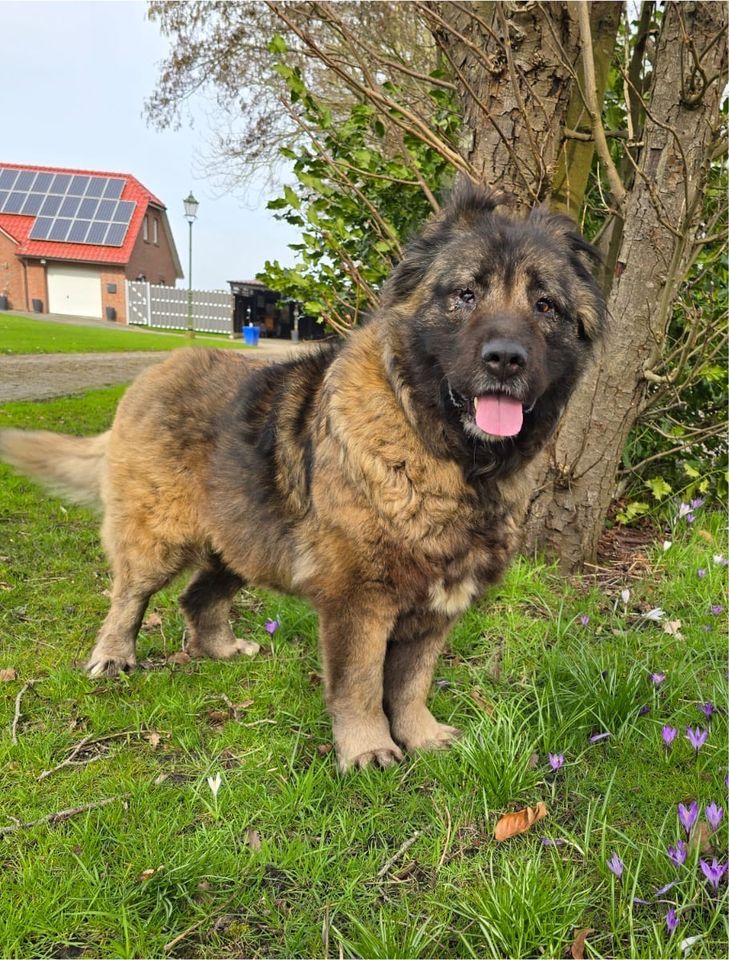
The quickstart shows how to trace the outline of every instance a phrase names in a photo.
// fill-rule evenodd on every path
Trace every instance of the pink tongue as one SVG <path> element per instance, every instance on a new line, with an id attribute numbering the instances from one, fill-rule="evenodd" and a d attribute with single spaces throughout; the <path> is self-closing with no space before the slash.
<path id="1" fill-rule="evenodd" d="M 518 401 L 505 395 L 491 394 L 476 398 L 476 423 L 481 430 L 492 435 L 504 437 L 516 435 L 521 429 L 523 422 L 523 415 L 522 404 Z"/>

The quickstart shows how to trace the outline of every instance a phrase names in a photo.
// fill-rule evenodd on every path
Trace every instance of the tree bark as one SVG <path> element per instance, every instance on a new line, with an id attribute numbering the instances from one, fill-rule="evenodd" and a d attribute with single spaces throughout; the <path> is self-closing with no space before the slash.
<path id="1" fill-rule="evenodd" d="M 559 557 L 565 570 L 593 560 L 614 491 L 616 473 L 626 439 L 644 404 L 647 384 L 646 374 L 660 354 L 675 296 L 689 263 L 701 211 L 701 200 L 711 152 L 718 136 L 720 100 L 727 78 L 726 30 L 727 16 L 725 4 L 706 2 L 667 3 L 656 48 L 654 74 L 635 178 L 625 204 L 623 233 L 609 300 L 610 329 L 598 360 L 577 391 L 544 460 L 540 485 L 531 507 L 527 531 L 529 546 Z"/>
<path id="2" fill-rule="evenodd" d="M 564 123 L 572 92 L 572 78 L 578 67 L 580 51 L 576 16 L 571 3 L 440 2 L 430 4 L 433 33 L 453 71 L 461 98 L 465 128 L 472 136 L 462 149 L 466 158 L 490 185 L 514 194 L 522 203 L 531 204 L 548 198 L 560 156 Z"/>

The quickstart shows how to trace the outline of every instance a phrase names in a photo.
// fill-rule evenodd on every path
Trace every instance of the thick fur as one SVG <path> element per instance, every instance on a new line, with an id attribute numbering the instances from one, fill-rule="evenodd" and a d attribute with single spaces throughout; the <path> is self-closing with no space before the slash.
<path id="1" fill-rule="evenodd" d="M 483 590 L 502 575 L 517 546 L 530 489 L 529 464 L 551 434 L 605 321 L 605 302 L 589 271 L 592 252 L 568 219 L 538 209 L 522 220 L 503 215 L 498 196 L 466 183 L 412 245 L 385 287 L 381 310 L 344 342 L 294 360 L 256 369 L 226 351 L 182 350 L 140 376 L 122 399 L 110 434 L 84 440 L 10 430 L 0 434 L 1 456 L 58 490 L 87 501 L 93 493 L 103 503 L 103 539 L 114 573 L 111 608 L 87 665 L 90 674 L 114 674 L 135 665 L 135 639 L 149 598 L 184 568 L 196 570 L 182 598 L 190 654 L 226 658 L 242 650 L 227 621 L 231 602 L 242 583 L 263 586 L 309 598 L 319 614 L 321 658 L 340 768 L 395 762 L 405 750 L 446 747 L 459 732 L 435 720 L 425 705 L 435 662 L 453 623 Z M 515 437 L 491 437 L 476 426 L 472 399 L 491 391 L 517 397 L 525 409 L 523 426 Z M 484 363 L 485 345 L 506 337 L 528 358 L 515 376 L 502 380 Z"/>

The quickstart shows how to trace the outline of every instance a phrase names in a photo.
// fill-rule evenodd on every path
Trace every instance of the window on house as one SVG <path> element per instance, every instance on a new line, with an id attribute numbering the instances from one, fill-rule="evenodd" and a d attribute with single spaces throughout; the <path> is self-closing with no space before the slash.
<path id="1" fill-rule="evenodd" d="M 148 243 L 149 240 L 149 219 L 148 215 L 145 215 L 143 223 L 143 240 Z"/>
<path id="2" fill-rule="evenodd" d="M 153 224 L 153 243 L 158 246 L 159 243 L 159 219 L 155 217 Z"/>

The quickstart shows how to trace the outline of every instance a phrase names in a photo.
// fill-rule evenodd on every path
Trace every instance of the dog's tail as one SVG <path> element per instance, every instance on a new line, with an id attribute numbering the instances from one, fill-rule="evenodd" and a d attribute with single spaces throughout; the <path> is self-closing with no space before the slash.
<path id="1" fill-rule="evenodd" d="M 52 492 L 76 503 L 99 506 L 101 502 L 101 483 L 110 432 L 91 437 L 79 437 L 45 431 L 29 431 L 3 428 L 0 432 L 0 458 L 24 473 L 38 480 Z"/>

